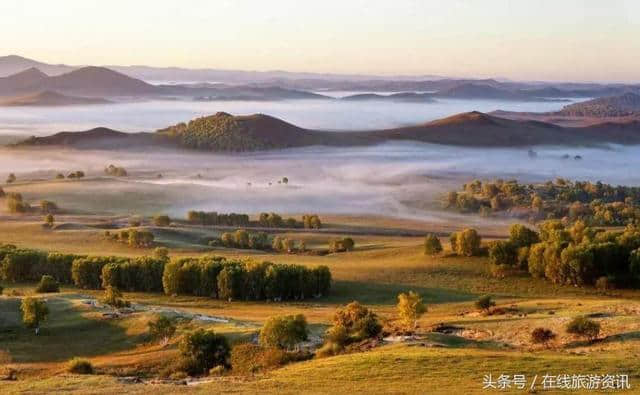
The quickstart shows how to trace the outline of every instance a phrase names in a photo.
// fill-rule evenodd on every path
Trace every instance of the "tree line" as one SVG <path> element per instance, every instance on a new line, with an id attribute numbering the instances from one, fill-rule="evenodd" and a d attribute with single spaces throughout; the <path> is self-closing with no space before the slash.
<path id="1" fill-rule="evenodd" d="M 304 214 L 301 221 L 297 221 L 294 217 L 285 219 L 277 213 L 268 213 L 266 212 L 260 213 L 257 221 L 251 221 L 248 214 L 242 214 L 232 213 L 226 214 L 222 213 L 190 210 L 187 214 L 187 221 L 193 224 L 215 226 L 261 227 L 278 228 L 295 228 L 320 229 L 322 225 L 321 221 L 318 215 L 314 214 Z"/>
<path id="2" fill-rule="evenodd" d="M 331 273 L 327 265 L 310 268 L 300 265 L 227 259 L 223 257 L 209 256 L 198 258 L 183 258 L 170 260 L 165 254 L 132 258 L 109 256 L 88 256 L 71 254 L 49 253 L 31 249 L 21 249 L 11 245 L 0 245 L 0 279 L 13 283 L 39 281 L 45 274 L 53 277 L 59 284 L 71 284 L 84 289 L 98 289 L 112 287 L 128 291 L 153 292 L 163 292 L 169 294 L 205 296 L 219 299 L 252 300 L 295 300 L 328 295 L 331 285 Z"/>

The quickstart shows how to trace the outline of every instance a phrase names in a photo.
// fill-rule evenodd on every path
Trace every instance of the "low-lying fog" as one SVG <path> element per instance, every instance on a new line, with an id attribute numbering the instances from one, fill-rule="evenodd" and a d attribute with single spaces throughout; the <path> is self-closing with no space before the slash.
<path id="1" fill-rule="evenodd" d="M 463 112 L 475 110 L 487 112 L 499 109 L 518 111 L 553 111 L 561 108 L 569 102 L 516 102 L 493 100 L 455 100 L 440 99 L 432 103 L 408 103 L 369 101 L 352 102 L 332 100 L 258 101 L 225 101 L 209 102 L 187 101 L 155 101 L 101 105 L 58 107 L 0 107 L 0 135 L 46 135 L 62 131 L 77 131 L 103 126 L 127 132 L 151 131 L 200 116 L 208 115 L 221 111 L 240 115 L 256 113 L 263 113 L 278 117 L 302 127 L 315 129 L 354 130 L 388 128 L 424 122 Z M 339 92 L 340 97 L 355 92 Z"/>
<path id="2" fill-rule="evenodd" d="M 181 216 L 189 209 L 246 212 L 274 211 L 292 213 L 314 212 L 323 213 L 371 213 L 404 217 L 422 217 L 434 220 L 432 210 L 443 193 L 471 179 L 516 178 L 522 181 L 540 181 L 560 177 L 632 185 L 640 184 L 640 147 L 613 147 L 609 149 L 583 148 L 536 148 L 537 158 L 530 158 L 526 149 L 474 149 L 405 142 L 394 142 L 377 146 L 357 148 L 337 148 L 317 147 L 246 154 L 220 155 L 178 151 L 145 152 L 9 150 L 0 150 L 0 177 L 13 170 L 19 179 L 32 178 L 50 179 L 59 171 L 85 170 L 88 178 L 103 174 L 103 168 L 110 163 L 125 167 L 131 176 L 120 180 L 130 188 L 152 188 L 172 197 L 166 211 Z M 99 195 L 122 193 L 106 183 L 92 186 Z M 277 183 L 283 176 L 289 179 L 288 185 Z M 563 154 L 571 154 L 571 159 L 562 159 Z M 579 154 L 583 160 L 573 159 Z"/>

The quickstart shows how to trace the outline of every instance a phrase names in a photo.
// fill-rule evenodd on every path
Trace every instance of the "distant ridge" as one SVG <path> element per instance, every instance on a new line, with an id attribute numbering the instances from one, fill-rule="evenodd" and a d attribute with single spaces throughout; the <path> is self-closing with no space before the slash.
<path id="1" fill-rule="evenodd" d="M 111 103 L 108 100 L 100 98 L 79 97 L 62 95 L 54 91 L 44 91 L 33 94 L 2 100 L 0 100 L 0 106 L 56 106 L 79 105 L 102 104 Z"/>
<path id="2" fill-rule="evenodd" d="M 356 132 L 332 132 L 304 129 L 268 115 L 260 114 L 237 116 L 222 112 L 165 128 L 153 133 L 141 133 L 127 134 L 103 128 L 82 132 L 66 132 L 47 137 L 34 137 L 22 142 L 17 146 L 35 146 L 60 145 L 81 148 L 102 148 L 106 147 L 136 149 L 159 145 L 193 150 L 217 152 L 239 152 L 278 149 L 318 145 L 331 146 L 362 146 L 397 140 L 403 140 L 456 146 L 479 147 L 527 147 L 537 145 L 595 145 L 611 143 L 622 144 L 640 144 L 640 122 L 636 121 L 624 123 L 605 123 L 581 127 L 563 127 L 544 122 L 511 120 L 473 111 L 418 125 L 393 129 Z"/>
<path id="3" fill-rule="evenodd" d="M 599 98 L 569 105 L 554 114 L 566 116 L 591 117 L 622 117 L 636 115 L 640 116 L 640 95 L 632 92 L 628 92 L 620 95 Z"/>

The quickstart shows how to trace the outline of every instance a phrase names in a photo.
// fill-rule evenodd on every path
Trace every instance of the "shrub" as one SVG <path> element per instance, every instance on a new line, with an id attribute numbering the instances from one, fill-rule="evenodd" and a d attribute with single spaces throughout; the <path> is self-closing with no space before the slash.
<path id="1" fill-rule="evenodd" d="M 165 227 L 170 225 L 171 221 L 170 217 L 167 215 L 158 215 L 153 218 L 154 225 L 161 227 Z"/>
<path id="2" fill-rule="evenodd" d="M 555 338 L 556 334 L 549 329 L 540 327 L 533 330 L 531 334 L 531 339 L 532 343 L 541 344 L 546 344 Z"/>
<path id="3" fill-rule="evenodd" d="M 168 341 L 174 334 L 176 330 L 175 321 L 172 319 L 163 315 L 161 315 L 155 320 L 148 323 L 149 330 L 151 338 L 156 341 L 161 341 L 166 344 Z"/>
<path id="4" fill-rule="evenodd" d="M 397 307 L 401 321 L 407 327 L 415 328 L 417 325 L 417 321 L 420 317 L 427 310 L 422 301 L 422 299 L 417 293 L 410 291 L 407 293 L 402 293 L 398 295 L 398 302 Z"/>
<path id="5" fill-rule="evenodd" d="M 329 243 L 329 248 L 330 252 L 340 252 L 351 251 L 354 249 L 355 243 L 353 239 L 349 237 L 346 237 L 341 239 L 331 240 Z"/>
<path id="6" fill-rule="evenodd" d="M 487 311 L 493 306 L 495 306 L 495 303 L 490 295 L 485 295 L 481 297 L 475 302 L 475 306 L 480 309 Z"/>
<path id="7" fill-rule="evenodd" d="M 441 252 L 442 250 L 442 246 L 439 239 L 436 235 L 432 234 L 428 234 L 425 238 L 424 246 L 426 255 L 433 255 Z"/>
<path id="8" fill-rule="evenodd" d="M 573 334 L 582 337 L 586 338 L 590 341 L 594 340 L 598 337 L 600 330 L 600 324 L 583 316 L 580 316 L 575 318 L 567 324 L 566 329 L 567 333 Z"/>
<path id="9" fill-rule="evenodd" d="M 18 213 L 25 213 L 29 211 L 30 207 L 27 203 L 23 201 L 23 196 L 19 193 L 11 192 L 6 194 L 6 202 L 8 211 L 13 214 Z"/>
<path id="10" fill-rule="evenodd" d="M 610 279 L 606 276 L 601 276 L 596 280 L 595 285 L 596 289 L 600 290 L 601 291 L 607 291 L 611 290 L 615 288 L 614 285 Z"/>
<path id="11" fill-rule="evenodd" d="M 93 374 L 94 370 L 92 365 L 89 360 L 78 358 L 77 357 L 70 360 L 67 364 L 67 371 L 71 373 L 80 374 Z"/>
<path id="12" fill-rule="evenodd" d="M 230 347 L 226 337 L 203 329 L 199 329 L 191 333 L 185 335 L 179 344 L 179 348 L 182 358 L 185 363 L 185 371 L 191 375 L 201 374 L 210 371 L 213 367 L 218 366 L 229 367 Z"/>
<path id="13" fill-rule="evenodd" d="M 52 276 L 48 275 L 43 275 L 36 289 L 36 293 L 50 293 L 59 292 L 59 285 L 57 281 Z"/>
<path id="14" fill-rule="evenodd" d="M 513 245 L 517 248 L 526 247 L 539 242 L 539 238 L 538 233 L 520 224 L 515 224 L 510 227 L 510 240 Z"/>
<path id="15" fill-rule="evenodd" d="M 290 349 L 298 343 L 307 339 L 308 332 L 306 318 L 301 314 L 293 315 L 274 317 L 269 318 L 265 323 L 259 334 L 259 343 L 264 347 L 275 347 L 283 349 Z"/>

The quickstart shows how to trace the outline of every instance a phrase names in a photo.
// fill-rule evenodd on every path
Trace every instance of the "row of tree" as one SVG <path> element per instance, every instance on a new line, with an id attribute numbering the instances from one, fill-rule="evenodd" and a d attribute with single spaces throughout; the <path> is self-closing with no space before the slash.
<path id="1" fill-rule="evenodd" d="M 325 266 L 310 268 L 300 265 L 234 260 L 229 260 L 223 257 L 209 256 L 198 258 L 183 258 L 170 260 L 164 252 L 150 257 L 131 258 L 110 256 L 85 256 L 69 254 L 50 253 L 29 249 L 19 249 L 12 245 L 1 245 L 0 250 L 0 279 L 13 283 L 39 281 L 45 275 L 49 275 L 61 284 L 71 284 L 84 289 L 97 289 L 111 287 L 128 291 L 161 292 L 171 295 L 175 294 L 205 296 L 222 299 L 259 300 L 299 300 L 312 297 L 328 295 L 331 285 L 331 271 Z"/>
<path id="2" fill-rule="evenodd" d="M 302 216 L 302 221 L 298 221 L 294 218 L 283 219 L 281 215 L 272 212 L 270 213 L 265 212 L 260 213 L 257 221 L 251 221 L 248 214 L 238 214 L 234 213 L 226 214 L 214 212 L 196 211 L 191 210 L 187 214 L 187 221 L 193 224 L 217 226 L 215 225 L 245 227 L 256 226 L 272 228 L 296 228 L 319 229 L 322 225 L 319 216 L 315 214 L 306 214 Z"/>
<path id="3" fill-rule="evenodd" d="M 205 296 L 221 299 L 248 300 L 299 300 L 312 297 L 328 295 L 331 284 L 331 273 L 327 266 L 321 266 L 311 269 L 301 265 L 275 264 L 268 262 L 260 262 L 232 260 L 228 260 L 222 257 L 204 257 L 199 259 L 193 258 L 184 258 L 171 261 L 165 267 L 162 279 L 165 294 L 183 294 Z"/>

